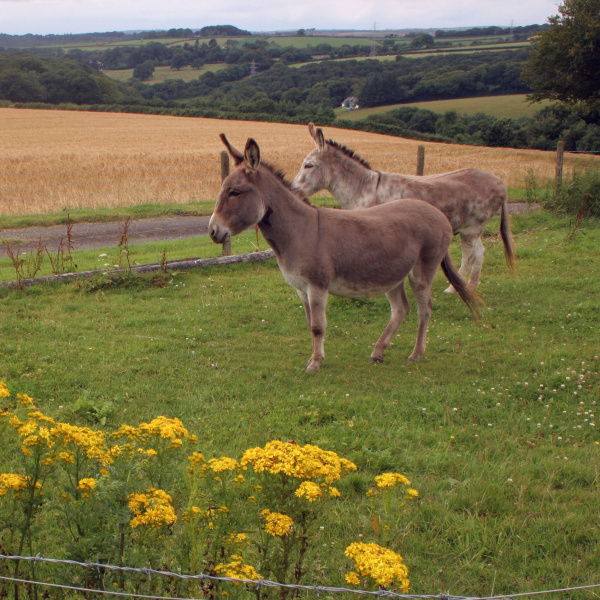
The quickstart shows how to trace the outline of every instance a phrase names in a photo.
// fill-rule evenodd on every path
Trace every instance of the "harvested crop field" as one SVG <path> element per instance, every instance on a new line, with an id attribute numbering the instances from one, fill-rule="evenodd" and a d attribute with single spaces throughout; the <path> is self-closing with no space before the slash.
<path id="1" fill-rule="evenodd" d="M 248 137 L 253 137 L 259 142 L 263 156 L 293 178 L 307 152 L 314 147 L 305 125 L 299 125 L 133 114 L 0 108 L 0 214 L 15 215 L 52 212 L 71 209 L 128 206 L 150 203 L 182 203 L 215 199 L 220 185 L 220 155 L 223 148 L 218 136 L 223 131 L 235 145 L 242 149 Z M 541 184 L 554 176 L 555 154 L 550 152 L 426 143 L 426 175 L 466 167 L 480 168 L 497 174 L 512 188 L 523 188 L 529 171 L 533 171 Z M 378 170 L 415 173 L 417 141 L 362 132 L 325 127 L 325 135 L 353 149 Z M 565 172 L 568 177 L 574 168 L 599 163 L 600 159 L 583 155 L 566 155 Z"/>

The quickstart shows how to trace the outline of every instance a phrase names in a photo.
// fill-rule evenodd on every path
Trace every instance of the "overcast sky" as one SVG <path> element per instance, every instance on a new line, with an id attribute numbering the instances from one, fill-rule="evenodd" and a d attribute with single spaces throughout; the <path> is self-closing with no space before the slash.
<path id="1" fill-rule="evenodd" d="M 551 0 L 396 0 L 245 0 L 0 0 L 0 33 L 17 34 L 55 34 L 134 30 L 142 29 L 199 28 L 208 25 L 229 24 L 252 31 L 296 30 L 300 28 L 371 30 L 414 28 L 442 28 L 495 25 L 504 27 L 546 23 L 548 17 L 557 14 L 558 2 Z"/>

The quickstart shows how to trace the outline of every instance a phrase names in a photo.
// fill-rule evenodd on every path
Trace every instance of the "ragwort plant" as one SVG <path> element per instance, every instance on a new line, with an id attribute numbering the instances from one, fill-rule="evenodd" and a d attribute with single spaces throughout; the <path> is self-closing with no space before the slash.
<path id="1" fill-rule="evenodd" d="M 29 396 L 18 394 L 14 401 L 6 385 L 0 381 L 0 394 L 5 406 L 0 415 L 3 438 L 16 447 L 10 472 L 0 474 L 0 542 L 4 555 L 34 556 L 45 548 L 53 548 L 53 558 L 210 575 L 207 579 L 184 580 L 149 577 L 88 568 L 81 577 L 59 567 L 26 562 L 30 578 L 43 577 L 104 590 L 116 587 L 131 593 L 167 593 L 173 595 L 202 592 L 207 598 L 230 596 L 284 599 L 297 596 L 297 590 L 253 585 L 262 578 L 292 585 L 314 581 L 316 569 L 322 574 L 318 533 L 327 518 L 326 504 L 338 502 L 341 494 L 335 484 L 357 468 L 353 462 L 316 446 L 276 441 L 246 451 L 239 460 L 225 456 L 207 459 L 199 450 L 189 451 L 198 441 L 178 419 L 161 416 L 137 426 L 123 425 L 112 433 L 57 421 L 41 412 Z M 391 547 L 405 502 L 419 495 L 404 475 L 387 472 L 375 478 L 369 497 L 374 542 L 351 543 L 344 554 L 354 562 L 354 570 L 345 577 L 348 584 L 409 590 L 408 571 L 401 556 Z M 21 575 L 22 560 L 3 560 L 0 569 L 16 579 Z M 23 589 L 35 597 L 35 587 Z M 20 589 L 15 583 L 16 598 Z"/>

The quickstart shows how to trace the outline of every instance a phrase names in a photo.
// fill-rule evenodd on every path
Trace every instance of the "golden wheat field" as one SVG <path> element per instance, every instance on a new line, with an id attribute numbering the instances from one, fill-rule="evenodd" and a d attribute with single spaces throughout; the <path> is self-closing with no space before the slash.
<path id="1" fill-rule="evenodd" d="M 269 123 L 130 114 L 0 108 L 0 215 L 34 214 L 81 208 L 128 206 L 149 203 L 182 203 L 215 199 L 220 186 L 220 155 L 223 148 L 218 136 L 223 131 L 233 144 L 242 149 L 248 137 L 254 137 L 260 145 L 263 157 L 293 178 L 307 152 L 314 147 L 306 126 Z M 551 152 L 489 148 L 431 143 L 426 143 L 426 175 L 467 167 L 480 168 L 499 175 L 510 188 L 524 188 L 528 171 L 533 171 L 541 184 L 554 176 L 555 154 Z M 411 174 L 415 172 L 418 141 L 328 127 L 325 135 L 353 149 L 376 169 Z M 576 167 L 597 163 L 600 159 L 588 156 L 567 154 L 565 164 L 566 177 Z"/>

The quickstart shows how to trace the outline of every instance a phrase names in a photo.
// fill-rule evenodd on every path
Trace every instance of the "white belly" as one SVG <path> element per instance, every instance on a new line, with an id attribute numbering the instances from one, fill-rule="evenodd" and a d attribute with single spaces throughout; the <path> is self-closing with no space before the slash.
<path id="1" fill-rule="evenodd" d="M 337 296 L 353 298 L 362 297 L 377 297 L 385 294 L 397 286 L 400 282 L 394 283 L 393 285 L 381 286 L 374 284 L 370 286 L 361 287 L 360 285 L 340 279 L 330 281 L 328 289 L 329 293 Z M 309 285 L 308 280 L 294 271 L 285 271 L 280 264 L 281 272 L 287 283 L 296 289 L 301 291 L 307 294 Z"/>
<path id="2" fill-rule="evenodd" d="M 396 286 L 388 287 L 373 286 L 371 287 L 358 287 L 341 280 L 336 280 L 330 283 L 329 290 L 330 293 L 337 296 L 354 298 L 361 297 L 376 297 L 385 294 Z"/>

